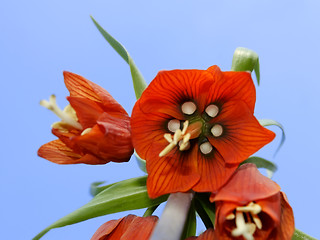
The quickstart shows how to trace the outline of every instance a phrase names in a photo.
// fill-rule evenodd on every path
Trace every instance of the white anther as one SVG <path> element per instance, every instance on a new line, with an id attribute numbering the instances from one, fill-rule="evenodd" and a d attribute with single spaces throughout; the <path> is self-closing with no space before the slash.
<path id="1" fill-rule="evenodd" d="M 178 129 L 180 128 L 180 121 L 176 119 L 173 119 L 168 122 L 168 127 L 169 131 L 173 132 L 173 133 Z"/>
<path id="2" fill-rule="evenodd" d="M 217 124 L 216 124 L 211 128 L 211 132 L 214 137 L 218 137 L 222 135 L 223 131 L 223 127 L 221 125 Z"/>
<path id="3" fill-rule="evenodd" d="M 81 136 L 86 134 L 90 132 L 92 129 L 93 128 L 86 128 L 86 129 L 82 131 Z"/>
<path id="4" fill-rule="evenodd" d="M 204 154 L 209 154 L 213 149 L 212 144 L 211 146 L 210 142 L 205 142 L 201 144 L 200 147 L 200 151 Z"/>
<path id="5" fill-rule="evenodd" d="M 165 135 L 164 133 L 164 137 L 170 144 L 173 140 L 172 135 L 168 133 L 166 133 Z"/>
<path id="6" fill-rule="evenodd" d="M 217 116 L 219 112 L 219 110 L 218 106 L 217 106 L 213 104 L 212 104 L 208 106 L 207 107 L 205 110 L 206 113 L 211 117 L 212 117 L 212 118 Z"/>
<path id="7" fill-rule="evenodd" d="M 235 221 L 236 225 L 236 228 L 231 231 L 232 236 L 235 237 L 243 236 L 246 240 L 254 240 L 253 233 L 255 232 L 256 228 L 255 224 L 251 223 L 246 223 L 242 212 L 238 212 L 237 210 L 236 215 Z"/>
<path id="8" fill-rule="evenodd" d="M 232 213 L 226 216 L 226 220 L 231 220 L 235 219 L 235 215 Z"/>
<path id="9" fill-rule="evenodd" d="M 186 102 L 182 104 L 181 109 L 184 114 L 191 115 L 195 112 L 197 108 L 195 104 L 196 103 L 194 103 L 190 101 L 191 102 Z"/>
<path id="10" fill-rule="evenodd" d="M 190 142 L 185 142 L 182 140 L 180 140 L 179 143 L 179 150 L 182 151 L 188 150 L 190 147 Z"/>
<path id="11" fill-rule="evenodd" d="M 237 211 L 248 212 L 253 213 L 251 214 L 256 214 L 260 213 L 262 209 L 260 205 L 253 202 L 251 202 L 246 206 L 241 206 L 236 208 Z"/>

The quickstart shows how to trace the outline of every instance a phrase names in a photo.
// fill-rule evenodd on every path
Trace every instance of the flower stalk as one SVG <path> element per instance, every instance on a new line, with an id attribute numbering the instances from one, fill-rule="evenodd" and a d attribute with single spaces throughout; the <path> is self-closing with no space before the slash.
<path id="1" fill-rule="evenodd" d="M 188 213 L 194 194 L 193 192 L 186 193 L 182 193 L 178 192 L 179 193 L 172 193 L 169 197 L 166 205 L 161 217 L 158 222 L 151 236 L 150 240 L 180 240 L 180 239 Z"/>

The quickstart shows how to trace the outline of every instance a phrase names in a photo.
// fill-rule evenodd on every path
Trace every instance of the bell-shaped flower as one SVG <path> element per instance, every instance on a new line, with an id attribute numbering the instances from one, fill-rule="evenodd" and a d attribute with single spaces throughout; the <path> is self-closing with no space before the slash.
<path id="1" fill-rule="evenodd" d="M 65 84 L 71 95 L 66 99 L 71 103 L 63 111 L 57 106 L 54 95 L 51 96 L 49 101 L 42 100 L 40 104 L 52 111 L 61 118 L 62 121 L 52 124 L 52 133 L 60 139 L 49 142 L 49 143 L 42 145 L 38 151 L 38 155 L 50 161 L 61 164 L 73 164 L 77 163 L 96 164 L 104 164 L 111 161 L 116 162 L 123 162 L 128 161 L 133 153 L 133 148 L 131 138 L 130 118 L 127 113 L 117 101 L 104 89 L 90 81 L 78 75 L 68 72 L 64 72 L 64 78 Z"/>
<path id="2" fill-rule="evenodd" d="M 136 103 L 133 110 L 131 120 L 133 145 L 137 153 L 141 158 L 146 160 L 146 166 L 148 174 L 147 184 L 149 196 L 154 198 L 164 194 L 176 192 L 185 192 L 191 190 L 199 192 L 214 192 L 226 182 L 241 162 L 247 158 L 273 139 L 276 134 L 261 126 L 253 114 L 256 99 L 255 88 L 250 73 L 246 72 L 223 72 L 215 65 L 206 70 L 183 70 L 161 71 L 145 90 L 140 98 Z"/>
<path id="3" fill-rule="evenodd" d="M 134 239 L 141 240 L 148 240 L 156 223 L 157 223 L 158 217 L 156 216 L 140 217 L 133 215 L 129 215 L 125 217 L 118 220 L 112 220 L 107 222 L 100 226 L 93 236 L 92 236 L 91 240 L 136 240 Z"/>
<path id="4" fill-rule="evenodd" d="M 262 240 L 290 240 L 295 230 L 293 212 L 291 207 L 288 202 L 285 194 L 280 191 L 280 187 L 273 181 L 260 173 L 254 164 L 245 164 L 239 167 L 239 168 L 225 185 L 220 189 L 216 195 L 212 195 L 211 200 L 215 202 L 216 206 L 216 215 L 214 235 L 216 239 L 229 240 L 227 239 Z"/>

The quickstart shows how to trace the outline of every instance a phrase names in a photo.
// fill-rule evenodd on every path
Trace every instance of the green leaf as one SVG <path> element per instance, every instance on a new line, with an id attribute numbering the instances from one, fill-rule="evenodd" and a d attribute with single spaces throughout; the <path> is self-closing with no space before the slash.
<path id="1" fill-rule="evenodd" d="M 196 230 L 197 226 L 196 221 L 196 216 L 194 203 L 192 201 L 185 224 L 184 229 L 181 236 L 181 240 L 183 240 L 189 237 L 197 235 L 196 234 Z"/>
<path id="2" fill-rule="evenodd" d="M 268 119 L 261 119 L 257 121 L 263 126 L 276 126 L 280 128 L 282 132 L 281 142 L 280 143 L 275 153 L 274 152 L 274 156 L 276 155 L 284 143 L 286 138 L 284 129 L 282 125 L 278 122 L 274 120 Z"/>
<path id="3" fill-rule="evenodd" d="M 146 166 L 146 161 L 144 159 L 140 158 L 138 154 L 137 155 L 136 151 L 134 151 L 134 154 L 136 158 L 139 168 L 144 172 L 147 173 Z"/>
<path id="4" fill-rule="evenodd" d="M 146 180 L 147 176 L 142 177 L 134 178 L 126 180 L 116 183 L 109 187 L 105 189 L 98 194 L 88 203 L 73 212 L 62 218 L 57 221 L 45 229 L 36 236 L 33 240 L 39 239 L 51 229 L 73 224 L 90 219 L 96 217 L 118 212 L 137 209 L 145 208 L 157 205 L 167 200 L 167 195 L 154 199 L 149 199 L 146 186 Z"/>
<path id="5" fill-rule="evenodd" d="M 102 181 L 100 182 L 93 182 L 90 187 L 90 193 L 93 197 L 97 195 L 97 194 L 101 192 L 107 188 L 111 187 L 113 185 L 117 183 L 115 183 L 103 186 L 99 186 L 104 183 L 106 182 Z"/>
<path id="6" fill-rule="evenodd" d="M 268 170 L 268 177 L 271 178 L 273 174 L 273 173 L 277 171 L 277 165 L 272 162 L 260 157 L 257 157 L 253 156 L 242 162 L 241 165 L 247 163 L 254 163 L 257 167 L 258 168 L 264 168 Z"/>
<path id="7" fill-rule="evenodd" d="M 241 47 L 237 47 L 235 51 L 233 57 L 231 69 L 231 71 L 250 71 L 250 72 L 254 71 L 255 73 L 258 85 L 260 84 L 260 67 L 258 54 L 252 50 L 245 48 Z"/>
<path id="8" fill-rule="evenodd" d="M 98 24 L 95 19 L 91 16 L 91 18 L 93 21 L 95 25 L 103 36 L 118 54 L 129 64 L 135 92 L 136 98 L 139 99 L 142 93 L 146 87 L 147 85 L 142 75 L 127 51 L 121 43 L 120 43 L 115 39 Z"/>
<path id="9" fill-rule="evenodd" d="M 310 236 L 297 229 L 295 229 L 294 236 L 293 234 L 292 240 L 317 240 L 317 239 Z"/>
<path id="10" fill-rule="evenodd" d="M 207 229 L 214 226 L 215 222 L 215 204 L 210 202 L 209 199 L 209 197 L 210 195 L 203 193 L 196 193 L 195 198 L 195 206 L 198 213 L 205 225 Z"/>

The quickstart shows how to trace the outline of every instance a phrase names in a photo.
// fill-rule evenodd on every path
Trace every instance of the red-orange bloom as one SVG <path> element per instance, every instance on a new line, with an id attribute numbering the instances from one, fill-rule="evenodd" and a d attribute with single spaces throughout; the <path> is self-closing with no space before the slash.
<path id="1" fill-rule="evenodd" d="M 41 146 L 38 151 L 38 155 L 50 161 L 61 164 L 73 164 L 77 163 L 96 164 L 104 164 L 111 161 L 116 162 L 123 162 L 129 160 L 133 152 L 133 147 L 131 141 L 131 137 L 130 118 L 127 113 L 122 107 L 106 90 L 86 79 L 73 73 L 68 72 L 64 72 L 64 78 L 66 86 L 71 95 L 66 99 L 71 103 L 62 112 L 55 103 L 55 97 L 51 95 L 50 102 L 42 101 L 42 105 L 56 113 L 63 121 L 53 124 L 52 129 L 52 133 L 57 136 L 60 140 L 55 140 Z"/>
<path id="2" fill-rule="evenodd" d="M 134 215 L 129 215 L 125 217 L 118 220 L 112 220 L 107 222 L 100 226 L 91 239 L 92 240 L 135 240 L 133 239 L 142 240 L 148 240 L 156 223 L 157 223 L 158 217 L 154 216 L 142 217 L 138 217 Z"/>
<path id="3" fill-rule="evenodd" d="M 240 167 L 231 178 L 212 199 L 216 204 L 215 238 L 224 240 L 233 239 L 239 239 L 252 240 L 250 239 L 262 240 L 266 239 L 270 240 L 290 240 L 294 232 L 294 221 L 293 212 L 284 193 L 280 192 L 280 187 L 274 182 L 260 173 L 254 164 L 245 164 Z"/>
<path id="4" fill-rule="evenodd" d="M 255 102 L 255 88 L 249 72 L 221 72 L 217 66 L 213 66 L 206 70 L 183 70 L 161 71 L 146 89 L 134 107 L 131 120 L 133 144 L 139 156 L 146 160 L 148 175 L 147 185 L 149 196 L 153 198 L 164 194 L 176 192 L 185 192 L 191 189 L 198 192 L 213 192 L 223 185 L 237 168 L 239 164 L 274 138 L 274 133 L 261 126 L 253 115 Z"/>

